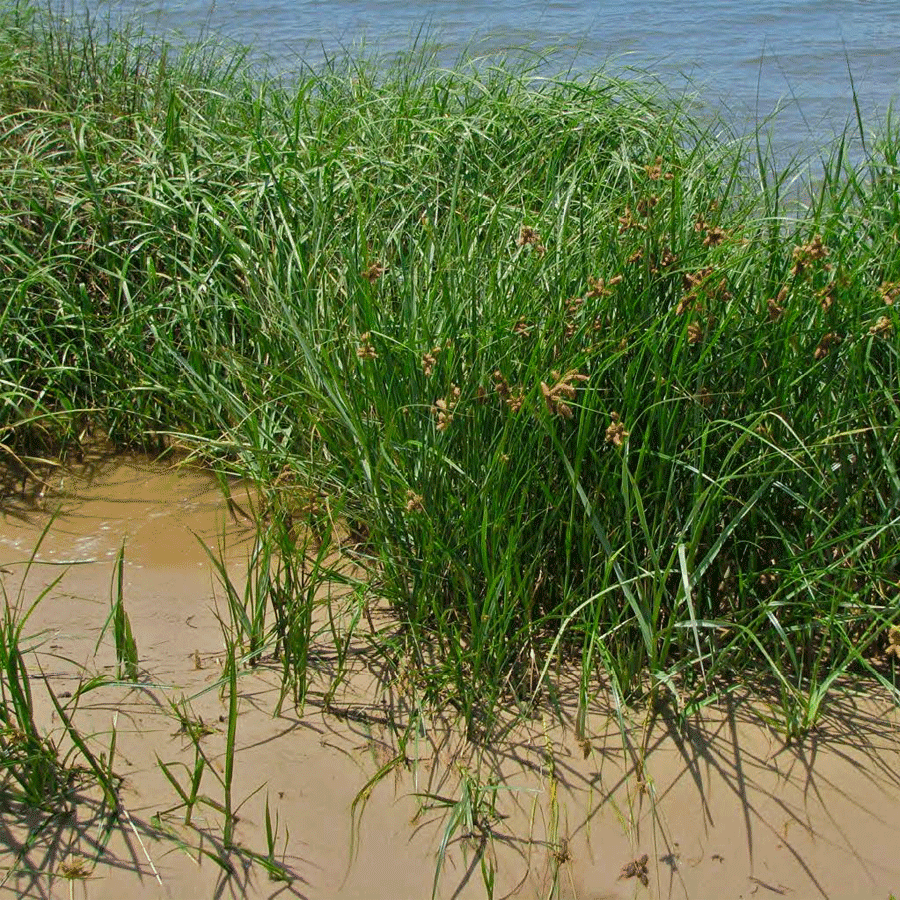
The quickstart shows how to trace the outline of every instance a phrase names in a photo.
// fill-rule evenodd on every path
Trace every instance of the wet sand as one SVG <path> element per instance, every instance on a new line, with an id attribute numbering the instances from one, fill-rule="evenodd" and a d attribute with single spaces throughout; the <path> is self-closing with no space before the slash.
<path id="1" fill-rule="evenodd" d="M 361 639 L 352 645 L 345 682 L 325 704 L 337 660 L 327 634 L 313 646 L 310 696 L 299 713 L 288 700 L 275 718 L 280 677 L 272 659 L 241 675 L 234 789 L 237 851 L 222 848 L 222 817 L 211 804 L 198 807 L 188 829 L 158 761 L 186 783 L 195 752 L 170 704 L 185 702 L 195 725 L 203 725 L 202 749 L 222 777 L 228 700 L 222 697 L 224 594 L 199 539 L 226 560 L 235 585 L 241 585 L 255 532 L 244 519 L 230 515 L 216 482 L 202 472 L 131 458 L 97 459 L 91 472 L 56 474 L 42 497 L 7 491 L 0 519 L 0 564 L 7 603 L 29 603 L 57 578 L 26 626 L 38 722 L 56 736 L 61 726 L 37 677 L 38 660 L 58 696 L 70 695 L 89 676 L 116 672 L 112 634 L 96 643 L 109 609 L 116 554 L 125 540 L 124 600 L 138 648 L 141 676 L 137 685 L 110 684 L 83 694 L 73 718 L 97 755 L 107 750 L 116 727 L 115 771 L 124 777 L 122 818 L 99 856 L 98 796 L 87 792 L 74 815 L 62 818 L 31 847 L 22 847 L 27 822 L 10 808 L 0 816 L 0 895 L 29 897 L 199 897 L 428 898 L 431 894 L 443 837 L 456 815 L 436 889 L 441 898 L 485 897 L 482 861 L 495 872 L 494 895 L 526 898 L 735 897 L 886 897 L 900 890 L 900 714 L 888 697 L 836 693 L 819 728 L 798 746 L 787 746 L 759 717 L 768 711 L 737 693 L 712 704 L 680 731 L 664 711 L 651 720 L 643 710 L 616 710 L 602 686 L 590 707 L 585 735 L 575 736 L 575 705 L 563 692 L 560 709 L 517 724 L 488 748 L 467 743 L 451 716 L 417 709 L 405 678 L 386 675 Z M 294 879 L 274 882 L 247 850 L 266 856 L 266 802 L 277 833 L 275 859 Z M 221 803 L 223 785 L 207 770 L 199 792 Z M 48 521 L 50 525 L 30 570 L 25 564 Z M 334 610 L 346 602 L 346 588 L 334 588 Z M 378 772 L 365 803 L 355 801 Z M 231 864 L 230 874 L 213 857 Z"/>

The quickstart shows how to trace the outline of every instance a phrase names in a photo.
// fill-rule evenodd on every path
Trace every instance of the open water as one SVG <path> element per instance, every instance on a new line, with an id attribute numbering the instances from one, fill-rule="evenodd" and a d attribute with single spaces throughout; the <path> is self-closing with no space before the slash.
<path id="1" fill-rule="evenodd" d="M 765 125 L 780 152 L 813 153 L 855 118 L 854 89 L 867 131 L 874 131 L 900 93 L 900 4 L 897 0 L 686 0 L 664 3 L 653 0 L 437 0 L 179 0 L 74 0 L 104 17 L 138 19 L 149 29 L 192 40 L 205 35 L 249 45 L 252 61 L 280 74 L 365 46 L 369 51 L 389 55 L 401 53 L 423 36 L 438 47 L 438 61 L 451 65 L 465 50 L 478 54 L 527 48 L 549 56 L 543 68 L 548 74 L 585 73 L 602 67 L 619 74 L 632 66 L 655 73 L 674 91 L 697 94 L 740 134 Z"/>

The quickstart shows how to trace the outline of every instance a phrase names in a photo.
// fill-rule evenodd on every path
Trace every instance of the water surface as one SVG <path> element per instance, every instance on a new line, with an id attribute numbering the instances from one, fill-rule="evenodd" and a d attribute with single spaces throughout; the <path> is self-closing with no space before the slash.
<path id="1" fill-rule="evenodd" d="M 304 0 L 249 0 L 241 4 L 211 0 L 74 0 L 105 16 L 139 18 L 152 29 L 193 39 L 206 34 L 250 45 L 252 59 L 282 74 L 362 46 L 389 55 L 406 50 L 423 33 L 439 45 L 439 62 L 450 65 L 466 48 L 477 53 L 526 47 L 551 56 L 545 71 L 586 73 L 602 67 L 620 71 L 632 66 L 653 71 L 677 92 L 693 88 L 739 132 L 751 130 L 780 110 L 774 121 L 775 143 L 785 152 L 817 149 L 855 117 L 854 90 L 868 130 L 873 130 L 900 90 L 900 5 L 894 0 L 700 0 L 671 3 L 636 0 L 626 5 L 612 0 Z"/>

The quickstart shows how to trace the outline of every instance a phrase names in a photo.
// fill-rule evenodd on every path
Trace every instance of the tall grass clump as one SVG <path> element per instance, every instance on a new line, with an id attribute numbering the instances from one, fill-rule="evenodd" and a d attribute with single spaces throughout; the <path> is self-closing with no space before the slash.
<path id="1" fill-rule="evenodd" d="M 862 167 L 850 168 L 838 146 L 820 181 L 798 190 L 793 176 L 692 121 L 687 103 L 602 74 L 576 81 L 540 78 L 527 68 L 468 62 L 446 71 L 415 55 L 387 67 L 352 58 L 300 73 L 290 86 L 249 79 L 238 64 L 201 47 L 175 54 L 142 38 L 111 34 L 102 41 L 19 4 L 7 5 L 0 21 L 0 289 L 4 298 L 1 444 L 10 460 L 79 440 L 93 426 L 128 444 L 189 443 L 209 459 L 257 478 L 280 507 L 316 525 L 338 508 L 369 573 L 368 590 L 389 605 L 394 623 L 376 636 L 383 650 L 412 661 L 424 694 L 456 705 L 477 735 L 501 703 L 529 709 L 560 664 L 580 665 L 584 693 L 598 671 L 625 697 L 663 686 L 682 702 L 735 680 L 774 679 L 786 715 L 813 708 L 838 675 L 850 670 L 889 675 L 877 660 L 890 624 L 897 620 L 900 476 L 897 308 L 900 292 L 898 132 L 889 120 Z"/>

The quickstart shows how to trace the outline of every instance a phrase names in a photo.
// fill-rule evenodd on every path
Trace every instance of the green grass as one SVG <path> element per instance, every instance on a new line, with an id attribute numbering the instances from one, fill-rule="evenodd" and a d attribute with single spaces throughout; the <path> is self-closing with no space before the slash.
<path id="1" fill-rule="evenodd" d="M 103 431 L 122 446 L 187 446 L 213 465 L 257 480 L 279 525 L 273 557 L 291 553 L 285 536 L 347 529 L 366 572 L 366 601 L 387 603 L 393 621 L 371 638 L 388 660 L 412 670 L 423 701 L 455 705 L 474 739 L 489 735 L 500 709 L 552 700 L 555 672 L 579 667 L 584 703 L 602 675 L 626 699 L 670 694 L 682 711 L 734 682 L 776 686 L 780 699 L 774 716 L 788 738 L 803 737 L 839 677 L 852 673 L 892 684 L 893 669 L 873 661 L 900 615 L 900 398 L 897 331 L 900 300 L 900 135 L 890 119 L 854 169 L 838 143 L 814 186 L 798 188 L 795 171 L 777 171 L 760 149 L 725 141 L 691 119 L 688 103 L 600 73 L 578 81 L 542 78 L 526 67 L 467 63 L 445 71 L 421 54 L 383 68 L 361 59 L 336 61 L 285 86 L 244 75 L 240 60 L 200 46 L 177 54 L 139 35 L 94 35 L 8 2 L 0 16 L 0 454 L 21 475 Z M 230 604 L 252 663 L 265 641 L 267 595 L 287 659 L 284 676 L 297 703 L 304 697 L 312 596 L 290 566 Z"/>

